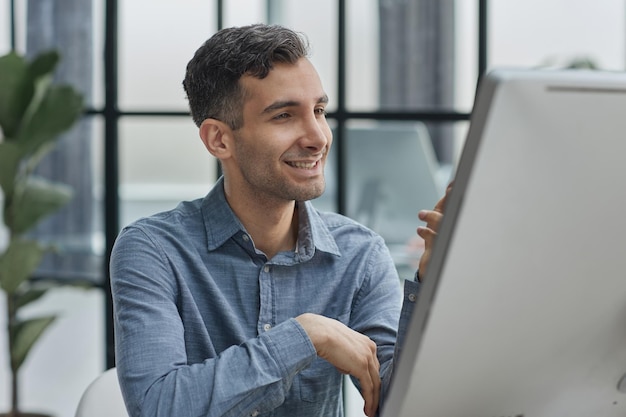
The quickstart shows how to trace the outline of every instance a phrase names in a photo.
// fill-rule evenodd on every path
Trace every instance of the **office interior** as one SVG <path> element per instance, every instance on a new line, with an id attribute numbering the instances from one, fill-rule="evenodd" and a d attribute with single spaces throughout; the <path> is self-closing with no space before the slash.
<path id="1" fill-rule="evenodd" d="M 330 99 L 328 119 L 335 138 L 327 169 L 327 192 L 313 203 L 319 208 L 351 216 L 384 235 L 401 278 L 412 278 L 423 246 L 416 234 L 418 209 L 431 208 L 452 178 L 469 124 L 476 87 L 482 75 L 494 67 L 549 68 L 569 67 L 624 71 L 626 64 L 626 0 L 491 0 L 180 0 L 0 0 L 0 56 L 13 50 L 30 57 L 42 50 L 57 48 L 62 57 L 55 79 L 74 85 L 85 96 L 85 114 L 42 165 L 44 174 L 71 185 L 75 193 L 72 202 L 35 231 L 59 246 L 63 255 L 45 260 L 36 278 L 56 281 L 59 285 L 24 313 L 54 312 L 60 316 L 34 348 L 20 373 L 21 409 L 48 413 L 56 417 L 72 417 L 83 390 L 98 375 L 115 364 L 111 306 L 107 268 L 109 252 L 120 229 L 137 218 L 174 207 L 180 201 L 204 197 L 220 174 L 218 164 L 204 149 L 188 111 L 181 84 L 186 64 L 200 44 L 219 28 L 261 22 L 281 24 L 306 33 L 311 44 L 311 60 L 317 68 Z M 0 331 L 0 414 L 9 408 L 9 373 L 6 335 Z M 358 395 L 347 389 L 346 416 L 363 416 Z M 0 252 L 6 246 L 7 232 L 0 225 Z M 5 315 L 1 314 L 0 328 L 6 328 Z M 4 311 L 6 302 L 2 293 L 0 307 Z"/>

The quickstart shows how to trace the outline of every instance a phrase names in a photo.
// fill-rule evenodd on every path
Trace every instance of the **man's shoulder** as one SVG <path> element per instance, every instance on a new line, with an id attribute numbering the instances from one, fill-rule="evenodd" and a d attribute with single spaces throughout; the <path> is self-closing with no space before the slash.
<path id="1" fill-rule="evenodd" d="M 333 235 L 342 234 L 359 235 L 364 237 L 379 238 L 379 234 L 366 226 L 347 216 L 333 212 L 316 211 L 324 224 Z"/>
<path id="2" fill-rule="evenodd" d="M 180 202 L 176 207 L 169 210 L 163 211 L 139 218 L 130 223 L 123 228 L 120 235 L 128 234 L 132 231 L 138 231 L 150 236 L 185 235 L 191 230 L 197 230 L 202 224 L 202 212 L 201 208 L 202 198 L 197 200 Z"/>

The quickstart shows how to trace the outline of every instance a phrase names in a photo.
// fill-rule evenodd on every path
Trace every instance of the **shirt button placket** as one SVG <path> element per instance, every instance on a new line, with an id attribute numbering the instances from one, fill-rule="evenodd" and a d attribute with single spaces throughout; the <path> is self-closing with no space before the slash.
<path id="1" fill-rule="evenodd" d="M 260 295 L 259 328 L 260 333 L 269 331 L 272 327 L 272 307 L 273 303 L 272 300 L 272 282 L 270 274 L 273 268 L 270 265 L 266 264 L 262 268 L 259 279 L 260 291 Z"/>

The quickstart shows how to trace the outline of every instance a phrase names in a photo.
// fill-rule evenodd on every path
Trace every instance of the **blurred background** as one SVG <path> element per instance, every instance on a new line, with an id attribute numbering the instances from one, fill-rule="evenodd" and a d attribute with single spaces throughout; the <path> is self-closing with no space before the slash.
<path id="1" fill-rule="evenodd" d="M 347 214 L 381 233 L 388 243 L 402 279 L 412 277 L 423 244 L 415 236 L 418 209 L 432 207 L 452 177 L 467 131 L 477 84 L 484 73 L 494 67 L 588 67 L 623 72 L 626 64 L 626 0 L 617 0 L 353 0 L 131 0 L 0 0 L 0 55 L 15 50 L 28 56 L 53 47 L 63 54 L 56 79 L 71 83 L 85 95 L 87 106 L 85 115 L 40 167 L 44 174 L 72 185 L 76 194 L 71 204 L 39 227 L 36 234 L 59 244 L 63 255 L 46 259 L 38 273 L 42 278 L 91 284 L 87 289 L 59 286 L 29 310 L 58 312 L 60 317 L 37 344 L 21 372 L 21 409 L 46 412 L 58 417 L 72 417 L 84 388 L 102 371 L 114 365 L 113 339 L 107 265 L 109 252 L 120 228 L 137 218 L 174 207 L 180 201 L 205 196 L 219 175 L 217 164 L 202 145 L 188 113 L 182 85 L 186 64 L 199 46 L 219 28 L 261 22 L 282 24 L 305 33 L 312 44 L 312 59 L 330 96 L 329 117 L 335 139 L 327 169 L 328 191 L 314 203 L 318 208 Z M 9 379 L 5 334 L 0 332 L 0 413 L 9 408 Z M 347 416 L 362 416 L 358 395 L 347 391 Z M 0 228 L 0 249 L 7 240 Z"/>

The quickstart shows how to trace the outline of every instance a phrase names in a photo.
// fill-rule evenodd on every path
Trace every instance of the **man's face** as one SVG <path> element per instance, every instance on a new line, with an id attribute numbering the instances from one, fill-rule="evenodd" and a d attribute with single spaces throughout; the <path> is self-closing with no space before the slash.
<path id="1" fill-rule="evenodd" d="M 320 196 L 325 189 L 324 168 L 327 154 L 332 142 L 332 135 L 325 116 L 327 97 L 322 87 L 318 74 L 308 59 L 302 58 L 295 64 L 277 64 L 263 80 L 244 75 L 240 81 L 246 93 L 243 110 L 243 126 L 234 132 L 235 140 L 234 158 L 241 177 L 242 192 L 252 192 L 258 197 L 276 200 L 309 200 Z"/>

